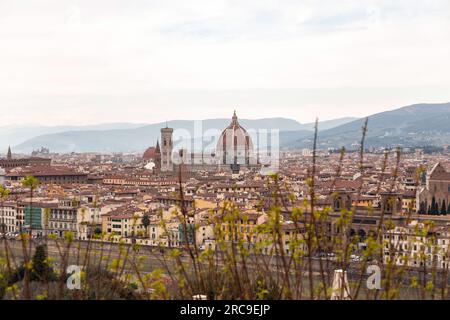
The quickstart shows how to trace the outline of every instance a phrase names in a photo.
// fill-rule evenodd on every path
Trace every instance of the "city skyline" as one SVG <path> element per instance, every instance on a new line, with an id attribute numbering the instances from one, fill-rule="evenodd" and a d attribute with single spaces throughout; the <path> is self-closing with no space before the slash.
<path id="1" fill-rule="evenodd" d="M 0 4 L 0 36 L 5 50 L 0 51 L 0 110 L 2 114 L 0 125 L 29 123 L 46 125 L 87 124 L 111 122 L 162 122 L 173 118 L 184 119 L 225 118 L 237 107 L 242 118 L 289 117 L 302 123 L 350 116 L 359 117 L 417 103 L 450 102 L 450 79 L 445 76 L 450 70 L 446 59 L 450 54 L 450 5 L 447 1 L 437 0 L 424 3 L 420 1 L 328 1 L 318 4 L 313 1 L 248 1 L 244 4 L 231 1 L 137 1 L 132 4 L 122 1 L 74 1 L 69 4 L 48 0 L 33 4 L 4 1 Z"/>
<path id="2" fill-rule="evenodd" d="M 450 2 L 446 0 L 251 0 L 50 0 L 28 1 L 0 0 L 0 301 L 38 300 L 30 309 L 35 315 L 52 313 L 44 301 L 133 300 L 131 308 L 116 308 L 103 304 L 96 309 L 101 318 L 109 311 L 126 318 L 142 309 L 169 319 L 192 316 L 222 319 L 228 316 L 279 319 L 283 310 L 298 316 L 301 301 L 350 300 L 450 300 L 450 76 Z M 25 309 L 13 303 L 11 313 L 21 315 Z M 323 314 L 315 302 L 312 312 Z"/>

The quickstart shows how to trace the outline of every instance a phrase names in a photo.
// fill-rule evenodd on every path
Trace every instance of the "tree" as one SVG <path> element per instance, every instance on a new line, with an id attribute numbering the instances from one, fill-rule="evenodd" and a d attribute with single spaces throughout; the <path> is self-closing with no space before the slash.
<path id="1" fill-rule="evenodd" d="M 3 233 L 3 237 L 4 249 L 6 261 L 7 269 L 10 274 L 11 270 L 11 262 L 9 256 L 9 251 L 6 238 L 6 226 L 4 214 L 4 206 L 3 208 L 4 203 L 4 199 L 9 196 L 10 192 L 10 190 L 9 189 L 5 189 L 1 184 L 0 187 L 0 192 L 1 206 L 2 214 L 0 224 L 0 232 Z"/>
<path id="2" fill-rule="evenodd" d="M 445 200 L 443 200 L 440 213 L 442 215 L 446 215 L 447 213 L 447 208 Z"/>
<path id="3" fill-rule="evenodd" d="M 10 194 L 10 190 L 9 189 L 5 189 L 1 184 L 0 186 L 0 192 L 1 206 L 2 214 L 0 226 L 0 232 L 4 234 L 2 235 L 5 236 L 6 230 L 6 226 L 4 216 L 4 207 L 3 209 L 4 199 Z"/>
<path id="4" fill-rule="evenodd" d="M 49 222 L 51 211 L 51 209 L 49 208 L 45 208 L 44 211 L 44 224 L 43 222 L 45 237 L 47 237 L 47 233 Z"/>
<path id="5" fill-rule="evenodd" d="M 32 214 L 33 194 L 39 183 L 39 180 L 33 176 L 27 176 L 22 183 L 23 187 L 28 187 L 30 190 L 30 198 L 29 207 L 30 213 L 29 244 L 29 248 L 27 253 L 25 239 L 22 234 L 22 247 L 24 255 L 24 264 L 25 268 L 24 279 L 24 295 L 25 299 L 29 300 L 31 299 L 30 282 L 30 271 L 28 267 L 29 259 L 29 255 L 31 255 L 32 243 L 31 239 L 32 235 Z"/>
<path id="6" fill-rule="evenodd" d="M 23 186 L 29 188 L 30 190 L 30 200 L 29 204 L 30 212 L 30 225 L 29 234 L 31 238 L 32 232 L 32 224 L 33 226 L 32 217 L 32 208 L 34 191 L 37 187 L 39 185 L 39 181 L 36 177 L 32 176 L 27 176 L 22 183 Z M 30 248 L 31 246 L 31 241 L 30 243 Z"/>
<path id="7" fill-rule="evenodd" d="M 32 280 L 41 281 L 48 281 L 52 280 L 53 276 L 53 271 L 48 264 L 47 259 L 47 255 L 46 250 L 44 245 L 40 245 L 36 247 L 36 250 L 32 260 L 33 271 L 31 276 Z"/>
<path id="8" fill-rule="evenodd" d="M 419 214 L 426 214 L 426 205 L 424 201 L 422 201 L 421 203 L 420 201 L 419 210 Z"/>
<path id="9" fill-rule="evenodd" d="M 434 196 L 433 195 L 431 206 L 430 214 L 433 215 L 437 215 L 438 213 L 438 204 L 437 204 Z"/>
<path id="10" fill-rule="evenodd" d="M 148 227 L 150 224 L 150 220 L 148 214 L 145 213 L 142 218 L 141 222 L 145 229 L 145 233 L 146 237 L 148 235 L 147 232 Z"/>
<path id="11" fill-rule="evenodd" d="M 439 205 L 436 201 L 433 211 L 434 213 L 432 214 L 436 215 L 439 215 Z"/>

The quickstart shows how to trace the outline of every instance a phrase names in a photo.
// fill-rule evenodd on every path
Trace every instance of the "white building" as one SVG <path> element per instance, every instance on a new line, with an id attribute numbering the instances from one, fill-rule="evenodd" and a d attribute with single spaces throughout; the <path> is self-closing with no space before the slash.
<path id="1" fill-rule="evenodd" d="M 303 148 L 301 152 L 302 156 L 306 157 L 309 157 L 313 155 L 313 153 L 311 149 L 305 149 L 307 148 L 304 149 Z"/>
<path id="2" fill-rule="evenodd" d="M 0 185 L 3 186 L 5 185 L 5 179 L 6 173 L 5 168 L 4 170 L 1 166 L 0 169 Z"/>
<path id="3" fill-rule="evenodd" d="M 0 207 L 0 225 L 5 225 L 5 233 L 14 233 L 19 231 L 19 224 L 16 218 L 17 218 L 17 207 L 15 204 L 11 203 L 4 203 L 2 207 Z"/>
<path id="4" fill-rule="evenodd" d="M 386 232 L 383 237 L 384 255 L 384 264 L 392 261 L 397 265 L 401 266 L 418 267 L 424 267 L 422 266 L 432 267 L 434 266 L 439 269 L 448 269 L 450 264 L 449 253 L 450 245 L 450 233 L 446 227 L 432 231 L 434 237 L 430 237 L 423 224 L 418 223 L 414 221 L 407 227 L 397 227 Z"/>

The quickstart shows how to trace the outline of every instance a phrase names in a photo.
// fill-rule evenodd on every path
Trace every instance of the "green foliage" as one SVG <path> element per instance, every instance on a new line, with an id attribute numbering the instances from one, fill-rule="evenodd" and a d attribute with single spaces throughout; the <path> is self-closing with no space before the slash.
<path id="1" fill-rule="evenodd" d="M 148 214 L 144 214 L 141 221 L 142 225 L 146 228 L 150 225 L 150 220 Z"/>
<path id="2" fill-rule="evenodd" d="M 50 281 L 55 279 L 55 276 L 51 267 L 49 266 L 48 261 L 46 250 L 44 245 L 40 245 L 35 248 L 35 253 L 32 259 L 32 280 L 44 282 L 45 281 Z"/>
<path id="3" fill-rule="evenodd" d="M 40 182 L 39 181 L 36 177 L 32 176 L 26 176 L 24 180 L 22 181 L 22 185 L 31 189 L 32 190 L 34 190 L 38 186 Z"/>
<path id="4" fill-rule="evenodd" d="M 94 230 L 95 237 L 86 247 L 70 248 L 75 236 L 70 232 L 65 233 L 63 240 L 50 236 L 45 240 L 52 243 L 59 253 L 57 260 L 62 267 L 53 272 L 44 245 L 37 246 L 31 262 L 25 263 L 10 273 L 6 273 L 3 267 L 4 263 L 0 263 L 0 296 L 9 294 L 15 289 L 14 285 L 23 286 L 25 270 L 31 270 L 31 281 L 43 285 L 30 296 L 40 299 L 189 299 L 198 294 L 206 295 L 210 299 L 238 300 L 253 299 L 261 300 L 284 299 L 329 299 L 332 293 L 332 278 L 335 270 L 339 268 L 353 273 L 350 282 L 352 299 L 360 299 L 365 294 L 371 296 L 364 288 L 367 265 L 376 264 L 382 268 L 382 289 L 373 296 L 377 298 L 396 299 L 402 296 L 405 285 L 422 293 L 432 294 L 437 288 L 435 279 L 416 277 L 405 277 L 406 265 L 413 259 L 420 259 L 424 264 L 424 275 L 434 277 L 437 273 L 427 265 L 430 255 L 442 254 L 436 248 L 436 226 L 431 222 L 417 225 L 407 243 L 399 243 L 399 238 L 383 238 L 389 231 L 396 235 L 396 226 L 390 218 L 385 219 L 366 235 L 355 221 L 356 209 L 352 207 L 334 211 L 316 190 L 314 161 L 316 153 L 314 148 L 313 164 L 306 179 L 305 191 L 308 195 L 298 199 L 283 181 L 281 174 L 273 174 L 266 178 L 267 196 L 258 200 L 258 223 L 251 219 L 252 214 L 242 210 L 240 205 L 228 200 L 222 202 L 217 210 L 208 210 L 208 222 L 213 229 L 214 248 L 200 248 L 195 237 L 200 228 L 189 219 L 197 211 L 184 208 L 173 211 L 170 219 L 162 220 L 162 209 L 158 209 L 159 225 L 163 230 L 160 243 L 162 247 L 150 248 L 132 242 L 118 234 L 104 234 L 99 227 Z M 75 259 L 82 267 L 82 288 L 78 291 L 67 291 L 63 285 L 68 276 L 62 268 Z M 438 204 L 434 198 L 428 210 L 432 214 L 447 214 L 446 202 Z M 366 118 L 359 153 L 359 170 L 364 173 L 364 141 L 367 130 Z M 166 249 L 163 245 L 174 232 L 182 247 Z M 27 177 L 23 183 L 32 191 L 38 184 L 35 178 Z M 147 229 L 150 224 L 150 217 L 145 213 L 139 221 Z M 328 201 L 339 199 L 339 193 L 330 188 Z M 368 206 L 368 217 L 377 209 Z M 388 169 L 388 153 L 382 170 Z M 137 214 L 133 219 L 133 228 L 139 220 Z M 25 244 L 29 243 L 28 235 L 23 235 Z M 419 247 L 414 254 L 410 254 L 414 246 Z M 401 151 L 397 148 L 396 155 L 398 160 Z M 340 166 L 345 150 L 341 150 Z M 336 170 L 338 177 L 342 168 Z M 317 137 L 317 126 L 314 144 Z"/>

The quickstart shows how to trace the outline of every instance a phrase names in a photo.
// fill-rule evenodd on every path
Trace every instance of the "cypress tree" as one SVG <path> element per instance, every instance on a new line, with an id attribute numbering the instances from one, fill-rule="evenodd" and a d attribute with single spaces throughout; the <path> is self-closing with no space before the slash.
<path id="1" fill-rule="evenodd" d="M 146 238 L 148 236 L 147 232 L 148 230 L 148 226 L 149 226 L 151 222 L 149 216 L 147 214 L 143 214 L 145 215 L 143 216 L 141 222 L 145 229 L 145 234 Z"/>
<path id="2" fill-rule="evenodd" d="M 419 214 L 423 214 L 426 213 L 426 207 L 424 202 L 422 202 L 424 201 L 420 202 L 419 209 Z"/>
<path id="3" fill-rule="evenodd" d="M 47 254 L 44 245 L 40 245 L 36 247 L 36 249 L 35 253 L 32 259 L 33 270 L 32 277 L 33 280 L 42 281 L 49 281 L 52 277 L 53 272 L 51 268 L 49 266 L 47 260 Z"/>
<path id="4" fill-rule="evenodd" d="M 434 213 L 434 215 L 439 215 L 439 205 L 436 201 L 435 206 L 433 211 Z"/>
<path id="5" fill-rule="evenodd" d="M 446 215 L 447 213 L 447 209 L 445 200 L 443 200 L 440 214 L 442 215 Z"/>
<path id="6" fill-rule="evenodd" d="M 434 195 L 432 199 L 431 210 L 431 215 L 437 215 L 438 213 L 438 206 L 436 202 Z"/>

